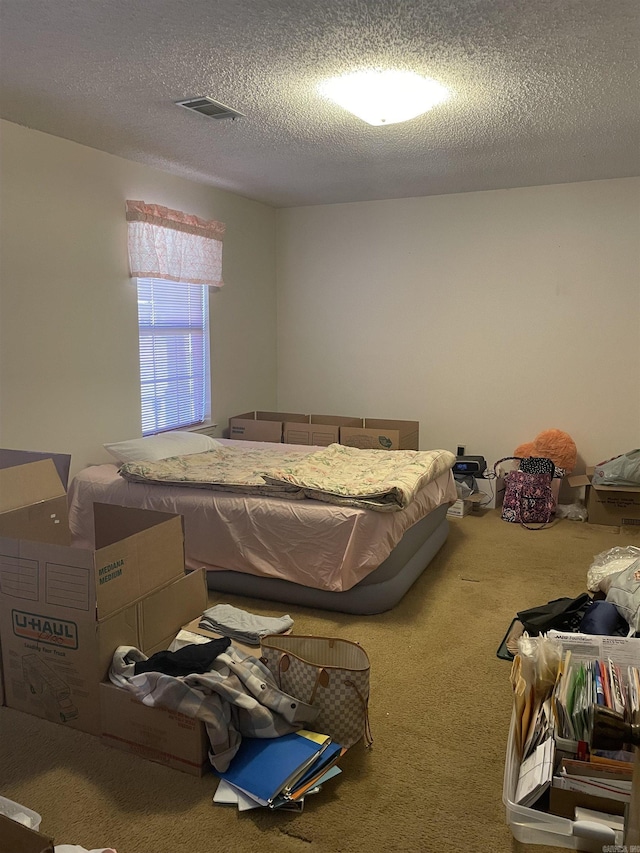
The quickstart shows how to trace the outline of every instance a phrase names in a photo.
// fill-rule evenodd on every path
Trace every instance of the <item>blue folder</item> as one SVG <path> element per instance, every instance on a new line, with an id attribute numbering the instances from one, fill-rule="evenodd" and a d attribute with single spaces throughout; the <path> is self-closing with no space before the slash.
<path id="1" fill-rule="evenodd" d="M 305 775 L 333 744 L 329 736 L 302 729 L 295 732 L 275 738 L 264 739 L 244 737 L 236 754 L 227 770 L 223 772 L 215 771 L 217 775 L 258 801 L 262 806 L 269 806 L 278 794 L 287 792 L 295 782 Z"/>

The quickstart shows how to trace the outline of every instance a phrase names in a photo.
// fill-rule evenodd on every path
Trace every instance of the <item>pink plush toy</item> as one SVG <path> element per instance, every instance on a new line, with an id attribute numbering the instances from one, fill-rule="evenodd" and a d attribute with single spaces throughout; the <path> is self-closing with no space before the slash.
<path id="1" fill-rule="evenodd" d="M 567 433 L 557 429 L 550 429 L 539 433 L 533 441 L 519 445 L 514 452 L 515 456 L 522 457 L 531 456 L 551 459 L 557 467 L 563 468 L 568 475 L 574 468 L 577 458 L 577 449 L 573 440 Z"/>

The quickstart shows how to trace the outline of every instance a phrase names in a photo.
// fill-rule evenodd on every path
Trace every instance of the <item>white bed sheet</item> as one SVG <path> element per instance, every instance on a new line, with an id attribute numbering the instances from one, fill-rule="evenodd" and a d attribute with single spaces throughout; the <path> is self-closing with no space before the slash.
<path id="1" fill-rule="evenodd" d="M 80 547 L 93 547 L 93 502 L 125 505 L 181 514 L 184 518 L 186 568 L 193 569 L 203 566 L 209 571 L 233 571 L 266 577 L 279 578 L 309 587 L 338 592 L 350 589 L 383 562 L 410 527 L 438 506 L 455 501 L 457 496 L 452 474 L 441 475 L 419 492 L 417 499 L 406 509 L 391 513 L 331 505 L 308 499 L 292 501 L 283 498 L 252 496 L 190 488 L 126 482 L 118 473 L 118 465 L 91 466 L 78 473 L 69 487 L 70 526 L 74 543 Z M 318 448 L 283 444 L 276 447 L 308 453 Z M 263 446 L 273 448 L 274 444 L 251 442 L 252 448 Z M 243 445 L 242 441 L 220 440 L 226 444 Z"/>

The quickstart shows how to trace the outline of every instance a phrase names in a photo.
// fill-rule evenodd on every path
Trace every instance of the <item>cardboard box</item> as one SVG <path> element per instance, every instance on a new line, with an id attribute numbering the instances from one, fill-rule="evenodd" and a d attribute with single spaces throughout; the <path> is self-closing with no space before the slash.
<path id="1" fill-rule="evenodd" d="M 469 500 L 458 499 L 447 509 L 447 517 L 463 517 L 469 514 L 472 510 L 473 501 Z"/>
<path id="2" fill-rule="evenodd" d="M 573 487 L 585 487 L 585 503 L 590 523 L 613 526 L 640 526 L 640 486 L 615 486 L 594 485 L 591 481 L 594 471 L 594 467 L 589 467 L 584 475 L 576 475 L 568 478 L 569 485 Z"/>
<path id="3" fill-rule="evenodd" d="M 36 541 L 63 544 L 70 544 L 71 538 L 68 525 L 67 498 L 65 489 L 57 472 L 55 465 L 51 459 L 43 459 L 29 463 L 0 468 L 0 536 L 27 537 Z M 10 458 L 9 451 L 3 451 L 3 461 L 8 462 Z"/>
<path id="4" fill-rule="evenodd" d="M 185 620 L 203 611 L 207 605 L 206 571 L 201 569 L 181 577 L 103 621 L 61 619 L 61 615 L 27 616 L 12 607 L 11 614 L 2 609 L 5 669 L 7 704 L 11 707 L 94 734 L 101 734 L 99 694 L 99 683 L 106 678 L 115 649 L 120 645 L 131 645 L 150 655 L 167 647 Z M 59 637 L 64 630 L 66 646 L 60 645 Z M 11 627 L 15 636 L 7 640 L 7 631 Z M 59 635 L 52 639 L 52 629 Z M 75 638 L 68 638 L 73 630 Z M 67 611 L 67 617 L 75 615 Z"/>
<path id="5" fill-rule="evenodd" d="M 65 489 L 70 467 L 70 455 L 4 449 L 0 449 L 0 535 L 29 534 L 32 539 L 70 544 L 70 534 L 68 526 L 67 499 Z M 5 704 L 1 643 L 0 639 L 0 706 Z M 45 464 L 30 465 L 37 462 Z M 53 465 L 45 460 L 52 460 Z"/>
<path id="6" fill-rule="evenodd" d="M 419 450 L 419 422 L 366 418 L 362 427 L 355 427 L 345 426 L 340 428 L 340 443 L 345 445 L 364 449 Z"/>
<path id="7" fill-rule="evenodd" d="M 182 576 L 168 585 L 152 593 L 137 603 L 138 648 L 148 655 L 167 649 L 185 622 L 201 616 L 208 605 L 208 591 L 206 575 L 206 569 L 202 567 Z"/>
<path id="8" fill-rule="evenodd" d="M 584 793 L 551 787 L 549 805 L 549 813 L 572 820 L 574 819 L 576 806 L 606 813 L 621 816 L 625 814 L 625 803 L 615 799 L 599 797 Z"/>
<path id="9" fill-rule="evenodd" d="M 174 710 L 147 706 L 136 700 L 131 692 L 106 681 L 99 685 L 103 743 L 192 775 L 201 776 L 211 768 L 208 758 L 209 739 L 203 722 Z"/>
<path id="10" fill-rule="evenodd" d="M 52 526 L 43 515 L 34 519 L 33 535 L 50 533 L 54 542 L 5 535 L 0 538 L 0 635 L 4 673 L 5 700 L 8 706 L 93 733 L 100 734 L 98 683 L 104 679 L 116 646 L 129 644 L 146 651 L 162 643 L 172 630 L 177 631 L 186 619 L 206 604 L 206 581 L 203 570 L 199 577 L 185 576 L 182 518 L 178 515 L 94 503 L 96 549 L 82 549 L 57 543 L 59 525 Z M 29 472 L 30 489 L 43 473 L 42 505 L 51 501 L 51 478 L 40 466 L 54 467 L 50 459 L 20 467 L 38 466 L 36 474 Z M 19 514 L 17 528 L 24 535 L 24 518 Z M 0 485 L 5 474 L 19 469 L 0 470 Z"/>
<path id="11" fill-rule="evenodd" d="M 305 414 L 284 412 L 264 411 L 256 411 L 255 414 L 256 420 L 280 422 L 288 421 L 306 423 L 309 421 L 309 415 Z"/>
<path id="12" fill-rule="evenodd" d="M 285 422 L 308 424 L 310 416 L 301 414 L 260 411 L 253 411 L 229 418 L 229 438 L 251 441 L 282 442 Z"/>
<path id="13" fill-rule="evenodd" d="M 336 425 L 326 425 L 320 424 L 285 422 L 283 426 L 283 442 L 289 444 L 294 444 L 312 446 L 329 446 L 330 444 L 339 442 L 340 427 Z"/>
<path id="14" fill-rule="evenodd" d="M 285 422 L 283 428 L 283 442 L 291 444 L 299 444 L 313 446 L 328 446 L 333 443 L 338 443 L 340 438 L 340 426 L 362 426 L 362 419 L 338 416 L 310 415 L 308 423 L 294 422 Z"/>
<path id="15" fill-rule="evenodd" d="M 0 448 L 0 469 L 3 469 L 45 459 L 51 459 L 55 466 L 64 490 L 67 489 L 69 478 L 71 459 L 70 454 L 35 451 L 29 451 Z"/>
<path id="16" fill-rule="evenodd" d="M 54 853 L 54 844 L 53 839 L 0 813 L 0 853 Z"/>
<path id="17" fill-rule="evenodd" d="M 397 430 L 399 434 L 399 449 L 404 450 L 419 450 L 419 421 L 414 421 L 396 420 L 365 418 L 364 423 L 364 427 L 368 429 L 383 430 Z"/>
<path id="18" fill-rule="evenodd" d="M 371 428 L 355 427 L 340 427 L 340 443 L 347 446 L 363 449 L 373 449 L 396 450 L 400 449 L 400 435 L 398 430 L 379 430 Z"/>
<path id="19" fill-rule="evenodd" d="M 363 427 L 363 419 L 354 417 L 316 414 L 309 415 L 309 420 L 311 424 L 324 425 L 329 425 L 351 427 Z"/>

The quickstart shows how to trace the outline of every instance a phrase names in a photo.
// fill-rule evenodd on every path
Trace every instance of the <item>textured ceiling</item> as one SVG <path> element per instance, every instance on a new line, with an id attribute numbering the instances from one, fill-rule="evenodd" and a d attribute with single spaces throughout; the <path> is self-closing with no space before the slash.
<path id="1" fill-rule="evenodd" d="M 640 5 L 634 0 L 226 0 L 0 0 L 0 114 L 5 119 L 277 206 L 316 204 L 428 195 L 640 175 L 639 59 Z M 365 67 L 410 69 L 435 78 L 454 91 L 449 101 L 411 122 L 373 128 L 320 97 L 314 89 L 322 78 Z M 214 120 L 181 109 L 173 101 L 206 94 L 245 114 L 235 122 Z"/>

